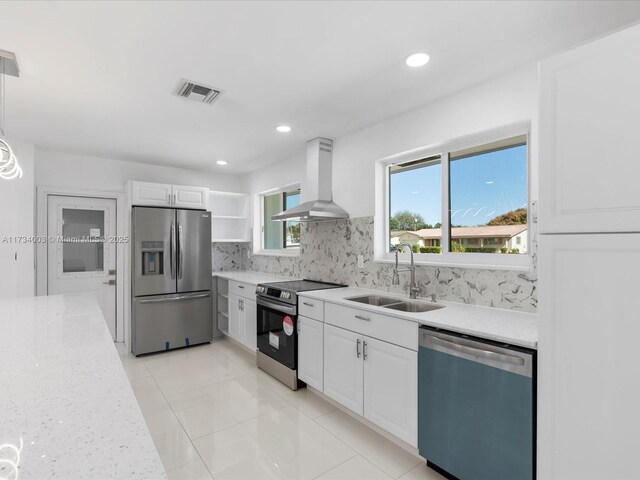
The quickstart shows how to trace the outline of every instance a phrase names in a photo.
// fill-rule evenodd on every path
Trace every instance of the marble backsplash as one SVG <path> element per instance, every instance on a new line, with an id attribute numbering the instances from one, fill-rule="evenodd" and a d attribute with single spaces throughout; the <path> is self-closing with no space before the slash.
<path id="1" fill-rule="evenodd" d="M 269 273 L 347 284 L 353 286 L 402 293 L 408 291 L 409 273 L 401 273 L 401 286 L 392 286 L 392 264 L 374 262 L 373 245 L 374 228 L 372 216 L 344 220 L 301 224 L 301 255 L 293 257 L 254 255 L 248 256 L 250 244 L 213 244 L 213 269 L 218 270 L 234 270 L 247 269 Z M 428 297 L 434 292 L 438 299 L 530 312 L 537 311 L 537 282 L 532 274 L 503 270 L 491 270 L 450 267 L 440 267 L 419 265 L 416 269 L 416 278 L 420 291 L 419 296 Z M 364 268 L 357 268 L 357 255 L 364 255 Z"/>

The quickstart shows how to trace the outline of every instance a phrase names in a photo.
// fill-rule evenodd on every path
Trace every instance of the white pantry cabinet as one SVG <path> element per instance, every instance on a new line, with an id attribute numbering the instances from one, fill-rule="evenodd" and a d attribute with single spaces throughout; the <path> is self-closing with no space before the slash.
<path id="1" fill-rule="evenodd" d="M 351 331 L 324 324 L 324 394 L 358 414 L 363 415 L 364 400 L 363 395 L 363 381 L 364 381 L 362 356 L 363 336 Z"/>
<path id="2" fill-rule="evenodd" d="M 418 423 L 417 412 L 417 352 L 368 337 L 363 337 L 364 389 L 364 417 L 411 445 L 417 445 L 417 427 Z"/>
<path id="3" fill-rule="evenodd" d="M 640 196 L 637 191 L 640 174 L 640 142 L 638 136 L 640 69 L 640 25 L 636 25 L 566 52 L 540 63 L 539 167 L 540 181 L 539 204 L 539 219 L 540 233 L 595 233 L 640 231 Z"/>
<path id="4" fill-rule="evenodd" d="M 131 202 L 132 205 L 148 206 L 159 206 L 194 209 L 206 209 L 207 205 L 207 197 L 208 189 L 204 187 L 185 186 L 133 181 L 129 187 Z"/>
<path id="5" fill-rule="evenodd" d="M 640 234 L 595 234 L 591 235 L 542 235 L 540 241 L 539 258 L 540 266 L 538 406 L 538 462 L 539 478 L 572 480 L 595 479 L 621 480 L 639 478 L 638 453 L 640 449 L 640 437 L 638 433 L 638 407 L 640 403 L 640 389 L 638 359 L 638 340 L 640 336 L 640 305 L 637 300 L 640 281 Z"/>
<path id="6" fill-rule="evenodd" d="M 324 341 L 323 336 L 324 327 L 323 322 L 299 315 L 297 323 L 298 329 L 298 378 L 320 391 L 323 391 L 323 357 Z"/>
<path id="7" fill-rule="evenodd" d="M 325 323 L 324 328 L 324 394 L 413 446 L 417 446 L 417 352 Z"/>

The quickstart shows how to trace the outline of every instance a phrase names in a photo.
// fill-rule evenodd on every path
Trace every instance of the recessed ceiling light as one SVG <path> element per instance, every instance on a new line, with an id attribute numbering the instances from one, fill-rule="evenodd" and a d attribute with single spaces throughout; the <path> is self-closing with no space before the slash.
<path id="1" fill-rule="evenodd" d="M 216 163 L 223 166 L 228 164 L 228 162 L 223 160 L 218 160 Z"/>
<path id="2" fill-rule="evenodd" d="M 405 58 L 405 62 L 408 66 L 413 67 L 420 67 L 425 65 L 429 62 L 430 58 L 428 54 L 422 52 L 418 53 L 414 53 Z"/>
<path id="3" fill-rule="evenodd" d="M 291 127 L 287 125 L 280 125 L 276 127 L 276 129 L 277 131 L 283 133 L 287 133 L 291 131 Z"/>
<path id="4" fill-rule="evenodd" d="M 485 183 L 489 185 L 492 184 L 494 184 L 494 181 L 486 181 Z"/>

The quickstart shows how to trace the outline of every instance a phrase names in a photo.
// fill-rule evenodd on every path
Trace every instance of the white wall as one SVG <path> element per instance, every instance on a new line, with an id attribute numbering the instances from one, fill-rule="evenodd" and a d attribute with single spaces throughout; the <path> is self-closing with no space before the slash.
<path id="1" fill-rule="evenodd" d="M 15 236 L 31 236 L 35 234 L 34 209 L 35 196 L 34 185 L 34 145 L 16 139 L 6 138 L 7 142 L 11 145 L 23 171 L 22 178 L 10 180 L 0 180 L 0 298 L 34 296 L 35 282 L 34 257 L 35 247 L 34 243 L 7 243 L 9 238 Z"/>
<path id="2" fill-rule="evenodd" d="M 101 190 L 124 191 L 125 185 L 128 180 L 134 180 L 208 187 L 213 190 L 230 191 L 242 191 L 243 183 L 240 176 L 222 173 L 204 172 L 179 168 L 160 166 L 95 157 L 42 150 L 38 149 L 35 154 L 36 164 L 36 175 L 35 180 L 36 186 L 72 187 L 77 188 Z"/>
<path id="3" fill-rule="evenodd" d="M 533 120 L 537 107 L 537 65 L 531 64 L 469 89 L 344 136 L 334 139 L 333 170 L 333 199 L 353 217 L 373 216 L 375 191 L 374 168 L 375 161 L 388 156 L 506 125 Z M 302 145 L 300 154 L 276 164 L 248 174 L 245 183 L 247 191 L 254 193 L 289 183 L 302 182 L 303 196 L 305 180 L 305 152 Z"/>

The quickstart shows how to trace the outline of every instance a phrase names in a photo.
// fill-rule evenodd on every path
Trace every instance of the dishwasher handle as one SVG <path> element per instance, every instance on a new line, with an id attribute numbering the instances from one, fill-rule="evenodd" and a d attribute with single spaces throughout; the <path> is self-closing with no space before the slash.
<path id="1" fill-rule="evenodd" d="M 427 348 L 468 360 L 533 378 L 533 356 L 528 353 L 518 351 L 484 342 L 437 332 L 427 331 L 429 332 L 421 332 L 420 343 L 420 348 Z"/>

